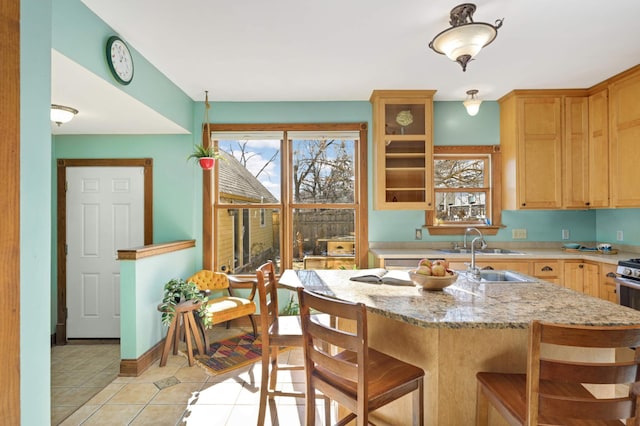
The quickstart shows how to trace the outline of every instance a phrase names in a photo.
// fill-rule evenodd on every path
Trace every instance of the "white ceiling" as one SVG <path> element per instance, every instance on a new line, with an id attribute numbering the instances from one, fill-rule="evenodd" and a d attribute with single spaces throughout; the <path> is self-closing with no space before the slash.
<path id="1" fill-rule="evenodd" d="M 640 0 L 496 0 L 478 1 L 474 21 L 493 23 L 496 19 L 505 18 L 495 41 L 480 52 L 465 72 L 455 63 L 429 49 L 427 44 L 435 35 L 449 26 L 449 11 L 461 2 L 450 0 L 326 0 L 313 2 L 297 0 L 251 0 L 239 1 L 217 0 L 81 0 L 140 53 L 194 100 L 202 101 L 206 89 L 212 101 L 303 101 L 368 100 L 373 89 L 436 89 L 436 100 L 463 100 L 468 89 L 477 88 L 481 99 L 494 100 L 517 88 L 582 88 L 589 87 L 640 62 Z M 54 95 L 56 91 L 58 73 L 54 72 Z M 68 105 L 82 109 L 70 99 Z"/>
<path id="2" fill-rule="evenodd" d="M 57 51 L 52 50 L 52 103 L 73 107 L 80 112 L 69 122 L 59 126 L 51 122 L 51 134 L 185 134 L 189 132 L 129 95 L 115 87 Z"/>

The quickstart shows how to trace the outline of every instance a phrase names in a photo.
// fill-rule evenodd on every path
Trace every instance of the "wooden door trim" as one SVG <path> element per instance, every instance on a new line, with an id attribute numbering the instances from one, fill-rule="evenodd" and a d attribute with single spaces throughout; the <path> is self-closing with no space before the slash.
<path id="1" fill-rule="evenodd" d="M 150 245 L 153 241 L 153 159 L 149 158 L 141 159 L 57 159 L 57 166 L 57 288 L 57 317 L 55 335 L 53 340 L 56 345 L 66 344 L 67 340 L 66 328 L 67 324 L 66 285 L 66 221 L 66 167 L 143 167 L 144 171 L 144 245 Z"/>
<path id="2" fill-rule="evenodd" d="M 21 385 L 20 376 L 21 370 L 27 370 L 30 366 L 21 367 L 21 325 L 20 321 L 21 303 L 20 285 L 21 281 L 20 268 L 21 251 L 20 228 L 20 102 L 20 1 L 10 0 L 2 3 L 0 18 L 0 42 L 2 49 L 2 59 L 0 63 L 0 72 L 3 78 L 1 93 L 0 113 L 3 119 L 0 125 L 0 156 L 3 160 L 3 166 L 0 170 L 0 178 L 3 183 L 0 192 L 3 218 L 0 224 L 1 239 L 0 250 L 2 254 L 2 279 L 0 286 L 4 300 L 9 301 L 3 312 L 0 328 L 2 339 L 2 349 L 0 353 L 0 377 L 2 377 L 2 390 L 0 398 L 0 408 L 3 424 L 21 424 Z M 27 343 L 27 350 L 34 347 Z"/>

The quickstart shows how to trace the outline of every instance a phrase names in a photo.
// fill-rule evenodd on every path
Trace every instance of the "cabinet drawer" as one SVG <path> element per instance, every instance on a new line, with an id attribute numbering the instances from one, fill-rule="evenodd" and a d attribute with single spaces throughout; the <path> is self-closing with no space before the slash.
<path id="1" fill-rule="evenodd" d="M 505 262 L 497 261 L 476 261 L 477 266 L 481 269 L 505 270 L 509 270 L 526 274 L 529 274 L 529 262 L 515 262 L 503 261 Z"/>
<path id="2" fill-rule="evenodd" d="M 340 255 L 349 254 L 354 254 L 354 242 L 342 242 L 328 241 L 327 244 L 327 252 L 328 256 Z"/>
<path id="3" fill-rule="evenodd" d="M 616 277 L 615 273 L 617 268 L 617 265 L 605 264 L 603 262 L 602 267 L 602 272 L 603 282 L 608 285 L 614 286 L 615 288 L 616 284 L 615 281 L 614 281 Z"/>
<path id="4" fill-rule="evenodd" d="M 529 262 L 492 261 L 480 261 L 476 260 L 476 266 L 481 269 L 494 270 L 509 270 L 526 274 L 529 274 Z M 455 270 L 467 270 L 471 260 L 464 260 L 466 261 L 455 259 L 457 260 L 449 260 L 449 268 Z"/>
<path id="5" fill-rule="evenodd" d="M 355 263 L 354 262 L 354 258 L 345 257 L 345 258 L 332 259 L 328 259 L 326 263 L 326 268 L 329 269 L 338 269 L 343 268 L 348 269 L 352 269 Z"/>
<path id="6" fill-rule="evenodd" d="M 558 261 L 537 261 L 533 263 L 533 276 L 541 278 L 558 277 L 560 274 L 560 266 Z"/>

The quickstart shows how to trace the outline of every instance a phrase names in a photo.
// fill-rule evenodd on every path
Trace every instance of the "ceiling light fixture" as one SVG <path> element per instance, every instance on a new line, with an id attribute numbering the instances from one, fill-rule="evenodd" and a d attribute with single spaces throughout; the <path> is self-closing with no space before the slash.
<path id="1" fill-rule="evenodd" d="M 50 120 L 54 122 L 59 126 L 64 123 L 71 121 L 78 112 L 76 109 L 69 107 L 53 104 L 52 103 L 50 114 Z"/>
<path id="2" fill-rule="evenodd" d="M 479 91 L 475 89 L 467 90 L 467 99 L 463 103 L 464 107 L 466 108 L 467 112 L 470 116 L 474 116 L 478 114 L 480 106 L 483 101 L 475 97 Z"/>
<path id="3" fill-rule="evenodd" d="M 439 54 L 444 54 L 452 60 L 459 63 L 462 66 L 463 72 L 466 71 L 467 63 L 477 55 L 481 49 L 491 43 L 497 35 L 497 31 L 502 25 L 503 19 L 496 20 L 494 25 L 486 23 L 477 23 L 473 21 L 473 14 L 476 9 L 476 4 L 466 3 L 457 6 L 452 9 L 450 13 L 450 23 L 451 27 L 441 32 L 429 43 L 429 47 Z"/>

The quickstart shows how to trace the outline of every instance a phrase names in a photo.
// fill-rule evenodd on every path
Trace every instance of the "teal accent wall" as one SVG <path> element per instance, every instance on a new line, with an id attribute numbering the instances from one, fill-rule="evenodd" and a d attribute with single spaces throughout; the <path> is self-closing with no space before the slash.
<path id="1" fill-rule="evenodd" d="M 120 261 L 121 279 L 121 336 L 120 347 L 122 359 L 134 360 L 138 358 L 158 343 L 167 334 L 167 329 L 162 325 L 160 312 L 156 308 L 162 301 L 164 284 L 174 278 L 181 278 L 185 279 L 193 274 L 196 270 L 196 253 L 201 250 L 196 247 L 133 261 Z"/>
<path id="2" fill-rule="evenodd" d="M 367 101 L 329 101 L 327 102 L 211 102 L 212 107 L 209 112 L 209 118 L 212 123 L 313 123 L 346 122 L 368 122 L 371 129 L 372 105 Z M 199 102 L 194 116 L 201 124 L 204 114 L 204 103 Z"/>
<path id="3" fill-rule="evenodd" d="M 602 209 L 596 211 L 596 236 L 597 241 L 610 243 L 615 246 L 620 244 L 629 245 L 640 245 L 640 209 Z M 617 231 L 623 231 L 623 241 L 617 241 Z"/>
<path id="4" fill-rule="evenodd" d="M 483 102 L 477 115 L 472 117 L 468 115 L 461 101 L 435 101 L 434 106 L 434 126 L 433 133 L 434 145 L 494 145 L 499 144 L 499 104 L 494 101 L 487 101 Z"/>
<path id="5" fill-rule="evenodd" d="M 191 130 L 193 100 L 175 85 L 140 54 L 136 51 L 135 46 L 129 43 L 135 68 L 133 81 L 127 86 L 118 84 L 112 76 L 106 61 L 105 46 L 107 39 L 117 33 L 99 18 L 79 0 L 56 0 L 52 15 L 53 30 L 52 34 L 53 48 L 90 71 L 99 77 L 132 96 L 187 130 Z"/>
<path id="6" fill-rule="evenodd" d="M 20 4 L 21 24 L 20 47 L 21 53 L 20 74 L 20 149 L 21 153 L 20 188 L 20 376 L 21 425 L 46 425 L 50 423 L 50 325 L 46 319 L 51 315 L 50 291 L 50 278 L 51 259 L 49 246 L 53 224 L 42 214 L 50 209 L 51 189 L 48 184 L 51 173 L 51 142 L 49 117 L 51 85 L 50 69 L 51 57 L 51 0 L 22 0 Z M 8 351 L 16 351 L 18 348 L 3 348 Z"/>

